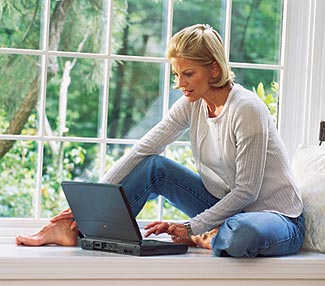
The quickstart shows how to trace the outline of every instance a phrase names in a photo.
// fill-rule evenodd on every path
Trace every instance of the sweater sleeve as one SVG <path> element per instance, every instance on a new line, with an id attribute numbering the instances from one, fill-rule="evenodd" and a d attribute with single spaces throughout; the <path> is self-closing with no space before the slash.
<path id="1" fill-rule="evenodd" d="M 260 102 L 253 100 L 248 104 L 242 105 L 237 107 L 235 112 L 227 127 L 234 133 L 236 154 L 235 155 L 235 182 L 233 187 L 229 191 L 218 203 L 191 219 L 191 224 L 194 234 L 202 233 L 220 225 L 229 217 L 244 210 L 248 206 L 255 202 L 259 195 L 263 180 L 266 160 L 268 137 L 268 129 L 269 119 L 268 110 L 262 106 Z"/>
<path id="2" fill-rule="evenodd" d="M 144 158 L 150 155 L 162 153 L 166 146 L 174 141 L 182 135 L 188 128 L 190 109 L 190 105 L 184 98 L 180 98 L 171 108 L 163 119 L 135 144 L 128 153 L 123 156 L 106 172 L 101 181 L 107 183 L 107 182 L 114 183 L 119 183 L 123 178 L 127 176 L 132 169 Z"/>

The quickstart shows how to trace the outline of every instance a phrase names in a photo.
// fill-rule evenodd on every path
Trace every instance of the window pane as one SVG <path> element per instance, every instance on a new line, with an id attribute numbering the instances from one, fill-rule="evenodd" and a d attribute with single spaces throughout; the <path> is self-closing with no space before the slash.
<path id="1" fill-rule="evenodd" d="M 31 49 L 37 49 L 40 45 L 40 21 L 42 6 L 43 1 L 1 1 L 0 8 L 0 47 L 16 48 Z"/>
<path id="2" fill-rule="evenodd" d="M 276 0 L 272 1 L 266 0 L 233 0 L 232 5 L 231 45 L 230 56 L 230 61 L 237 62 L 275 64 L 279 64 L 280 60 L 281 33 L 282 17 L 282 0 Z"/>
<path id="3" fill-rule="evenodd" d="M 136 219 L 141 220 L 158 220 L 159 216 L 158 217 L 159 211 L 158 197 L 155 198 L 151 199 L 148 200 L 143 208 L 136 218 Z"/>
<path id="4" fill-rule="evenodd" d="M 182 92 L 178 89 L 175 89 L 171 88 L 169 92 L 169 108 L 179 99 L 183 96 Z M 176 140 L 183 141 L 189 141 L 189 132 L 187 131 L 179 138 Z M 172 87 L 175 85 L 174 80 L 174 75 L 171 74 L 170 77 L 171 80 L 170 85 Z"/>
<path id="5" fill-rule="evenodd" d="M 107 170 L 121 157 L 128 152 L 132 146 L 133 145 L 125 144 L 107 144 L 106 153 L 106 170 Z M 153 198 L 148 201 L 145 205 L 141 212 L 138 214 L 137 219 L 145 219 L 143 220 L 153 219 L 157 220 L 158 218 L 158 198 Z"/>
<path id="6" fill-rule="evenodd" d="M 166 37 L 166 24 L 162 21 L 166 19 L 165 12 L 166 14 L 167 0 L 162 0 L 158 1 L 154 0 L 131 0 L 127 1 L 123 0 L 114 0 L 113 3 L 114 11 L 113 22 L 119 22 L 123 28 L 120 34 L 115 37 L 117 44 L 120 48 L 118 49 L 117 54 L 124 55 L 147 56 L 163 56 L 164 52 Z M 124 14 L 124 20 L 121 14 L 122 10 Z"/>
<path id="7" fill-rule="evenodd" d="M 7 152 L 5 156 L 0 158 L 0 179 L 1 183 L 0 194 L 0 217 L 21 217 L 25 218 L 34 216 L 34 198 L 36 187 L 37 149 L 37 144 L 33 141 L 15 141 L 9 152 Z"/>
<path id="8" fill-rule="evenodd" d="M 173 31 L 173 34 L 185 27 L 196 24 L 208 24 L 218 31 L 224 39 L 225 19 L 225 7 L 226 0 L 212 0 L 208 1 L 202 0 L 175 0 L 174 3 Z"/>
<path id="9" fill-rule="evenodd" d="M 0 128 L 0 133 L 13 134 L 36 135 L 36 123 L 37 119 L 36 112 L 36 107 L 39 91 L 39 66 L 39 57 L 35 56 L 15 55 L 0 55 Z"/>
<path id="10" fill-rule="evenodd" d="M 137 139 L 141 137 L 157 123 L 162 118 L 163 96 L 163 80 L 164 64 L 143 62 L 125 62 L 114 62 L 112 66 L 112 76 L 110 82 L 109 104 L 108 125 L 108 137 L 113 138 L 122 138 Z"/>
<path id="11" fill-rule="evenodd" d="M 182 146 L 170 145 L 166 150 L 166 157 L 175 161 L 195 172 L 197 172 L 194 159 L 192 154 L 192 150 L 190 146 Z"/>
<path id="12" fill-rule="evenodd" d="M 52 141 L 44 143 L 44 158 L 43 167 L 42 190 L 42 217 L 51 217 L 66 208 L 67 208 L 67 203 L 60 184 L 64 180 L 77 180 L 93 182 L 99 182 L 99 165 L 98 161 L 99 155 L 99 147 L 95 144 L 71 142 L 60 142 Z"/>
<path id="13" fill-rule="evenodd" d="M 175 161 L 195 172 L 197 172 L 195 165 L 194 159 L 192 155 L 192 151 L 190 146 L 176 146 L 170 145 L 166 150 L 166 157 Z M 187 220 L 188 216 L 186 215 L 181 211 L 176 208 L 169 202 L 165 199 L 163 201 L 163 219 L 166 220 Z"/>
<path id="14" fill-rule="evenodd" d="M 255 90 L 257 93 L 267 105 L 273 118 L 276 123 L 277 121 L 278 115 L 279 93 L 278 95 L 279 88 L 278 83 L 279 85 L 279 72 L 271 70 L 244 69 L 232 69 L 236 76 L 236 82 L 240 83 L 248 89 L 251 90 Z"/>
<path id="15" fill-rule="evenodd" d="M 101 60 L 74 58 L 65 58 L 53 57 L 51 61 L 55 61 L 59 68 L 58 72 L 54 75 L 51 71 L 51 67 L 49 67 L 47 92 L 46 113 L 47 119 L 49 123 L 46 127 L 46 135 L 67 136 L 94 137 L 98 136 L 98 125 L 100 117 L 101 98 L 102 88 L 102 70 L 103 64 Z"/>
<path id="16" fill-rule="evenodd" d="M 164 199 L 163 200 L 163 214 L 162 219 L 165 220 L 170 220 L 174 221 L 181 220 L 188 220 L 189 218 L 186 214 L 181 211 L 171 204 L 168 200 Z"/>
<path id="17" fill-rule="evenodd" d="M 179 89 L 175 89 L 171 88 L 169 92 L 169 108 L 179 99 L 183 96 L 182 91 Z M 171 87 L 172 86 L 176 84 L 173 82 L 170 83 Z M 171 78 L 175 76 L 171 75 Z"/>
<path id="18" fill-rule="evenodd" d="M 132 146 L 133 145 L 127 144 L 107 144 L 106 147 L 106 154 L 105 167 L 107 171 L 119 158 L 120 158 L 129 151 Z"/>
<path id="19" fill-rule="evenodd" d="M 106 1 L 55 1 L 51 0 L 51 7 L 49 50 L 54 50 L 78 52 L 88 52 L 97 53 L 102 52 L 106 33 L 107 10 Z"/>

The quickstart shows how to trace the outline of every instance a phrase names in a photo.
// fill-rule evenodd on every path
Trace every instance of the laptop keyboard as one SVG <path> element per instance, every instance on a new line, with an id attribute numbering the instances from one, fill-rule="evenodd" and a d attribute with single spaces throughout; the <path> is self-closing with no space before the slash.
<path id="1" fill-rule="evenodd" d="M 172 242 L 158 240 L 148 239 L 144 239 L 146 240 L 142 240 L 141 243 L 143 245 L 152 245 L 167 244 L 171 244 Z"/>

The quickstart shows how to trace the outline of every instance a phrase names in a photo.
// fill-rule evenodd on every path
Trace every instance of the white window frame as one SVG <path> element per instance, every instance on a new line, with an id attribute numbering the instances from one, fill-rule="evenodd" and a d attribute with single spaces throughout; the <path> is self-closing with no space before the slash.
<path id="1" fill-rule="evenodd" d="M 231 67 L 274 69 L 280 71 L 280 88 L 279 131 L 288 150 L 291 159 L 298 145 L 302 143 L 309 144 L 318 144 L 319 121 L 325 119 L 325 36 L 325 0 L 284 0 L 284 17 L 283 36 L 282 57 L 280 65 L 266 65 L 231 63 Z M 14 236 L 18 233 L 29 233 L 31 227 L 36 229 L 48 221 L 40 218 L 40 192 L 38 192 L 36 218 L 32 219 L 26 219 L 6 218 L 0 219 L 0 238 Z M 108 46 L 105 54 L 95 56 L 99 58 L 122 59 L 163 63 L 166 65 L 164 79 L 165 85 L 164 94 L 165 98 L 163 109 L 165 114 L 168 109 L 169 75 L 170 75 L 169 65 L 166 58 L 157 58 L 109 55 L 110 47 Z M 106 132 L 102 132 L 101 138 L 73 138 L 73 140 L 101 144 L 101 152 L 105 155 L 107 143 L 134 143 L 136 140 L 120 140 L 106 139 Z M 16 49 L 14 53 L 41 55 L 43 59 L 44 71 L 41 78 L 41 93 L 45 94 L 46 86 L 46 65 L 49 54 L 46 50 L 35 51 Z M 45 98 L 41 98 L 40 105 L 43 111 L 40 116 L 41 132 L 39 136 L 22 137 L 28 140 L 38 140 L 43 144 L 45 140 L 55 140 L 70 141 L 66 138 L 44 138 L 43 122 L 45 106 Z M 227 0 L 225 44 L 227 55 L 229 55 L 231 11 L 231 0 Z M 173 0 L 168 0 L 167 38 L 171 37 L 172 25 Z M 52 52 L 51 55 L 67 56 L 94 57 L 94 55 L 63 52 Z M 102 128 L 106 129 L 105 123 L 107 116 L 108 92 L 104 91 L 105 98 L 103 108 L 104 119 Z M 49 18 L 49 0 L 45 0 L 48 14 L 45 18 L 45 26 L 48 34 Z M 9 139 L 21 139 L 21 136 L 0 135 L 0 140 Z M 105 162 L 102 158 L 100 172 L 102 177 L 105 170 Z M 1 48 L 1 53 L 12 53 L 12 49 Z M 106 78 L 109 79 L 109 63 L 106 69 Z M 48 47 L 47 38 L 45 37 L 43 45 Z M 38 178 L 38 186 L 40 190 L 41 178 Z M 111 5 L 108 9 L 108 14 L 112 12 Z M 110 30 L 106 36 L 110 36 Z M 42 152 L 38 156 L 43 157 Z"/>
<path id="2" fill-rule="evenodd" d="M 325 0 L 288 0 L 286 4 L 287 15 L 285 33 L 286 44 L 284 54 L 284 72 L 282 82 L 282 93 L 279 112 L 280 116 L 279 123 L 279 131 L 287 148 L 290 158 L 292 159 L 297 148 L 300 144 L 317 145 L 319 133 L 319 122 L 325 119 L 325 21 Z"/>

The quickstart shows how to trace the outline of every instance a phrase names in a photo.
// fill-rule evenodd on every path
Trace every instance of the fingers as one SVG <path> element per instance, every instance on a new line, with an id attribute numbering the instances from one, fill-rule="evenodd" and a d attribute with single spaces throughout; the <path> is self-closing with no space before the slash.
<path id="1" fill-rule="evenodd" d="M 63 219 L 73 219 L 73 215 L 71 209 L 69 208 L 67 209 L 62 211 L 57 215 L 53 217 L 50 221 L 51 223 L 56 222 Z M 77 229 L 77 225 L 76 221 L 73 220 L 70 225 L 70 229 L 73 230 Z"/>
<path id="2" fill-rule="evenodd" d="M 147 237 L 153 234 L 157 235 L 163 233 L 168 233 L 168 231 L 169 223 L 165 222 L 155 222 L 148 224 L 144 229 L 148 230 L 145 235 L 145 237 Z"/>
<path id="3" fill-rule="evenodd" d="M 73 230 L 77 229 L 77 225 L 76 221 L 72 221 L 71 226 L 70 224 L 70 229 Z"/>
<path id="4" fill-rule="evenodd" d="M 148 230 L 146 234 L 145 233 L 145 237 L 149 236 L 153 234 L 157 235 L 163 233 L 167 233 L 168 235 L 172 235 L 180 237 L 187 236 L 187 232 L 183 224 L 168 223 L 166 222 L 157 221 L 151 223 L 147 225 L 144 229 Z"/>
<path id="5" fill-rule="evenodd" d="M 73 216 L 72 212 L 70 208 L 67 209 L 61 212 L 57 215 L 53 217 L 50 221 L 53 222 L 55 222 L 62 219 L 66 219 L 68 218 L 72 219 L 73 217 Z"/>
<path id="6" fill-rule="evenodd" d="M 164 223 L 160 221 L 156 221 L 151 223 L 150 223 L 143 228 L 145 229 L 149 229 L 153 227 L 162 223 Z"/>

